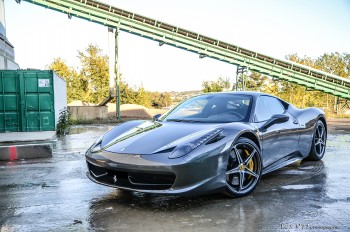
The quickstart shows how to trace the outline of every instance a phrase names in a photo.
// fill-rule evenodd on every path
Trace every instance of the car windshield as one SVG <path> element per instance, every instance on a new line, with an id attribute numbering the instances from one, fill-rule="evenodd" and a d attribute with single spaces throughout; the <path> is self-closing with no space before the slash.
<path id="1" fill-rule="evenodd" d="M 162 121 L 194 122 L 222 123 L 248 121 L 250 113 L 252 98 L 252 96 L 226 93 L 228 94 L 223 93 L 219 94 L 210 94 L 198 96 L 190 99 L 182 103 L 172 110 L 167 114 L 162 117 Z"/>

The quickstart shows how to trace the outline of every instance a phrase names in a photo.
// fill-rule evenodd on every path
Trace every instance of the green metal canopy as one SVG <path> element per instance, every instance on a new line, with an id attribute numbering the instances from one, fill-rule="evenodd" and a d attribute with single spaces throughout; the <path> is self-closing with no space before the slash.
<path id="1" fill-rule="evenodd" d="M 202 57 L 209 57 L 232 64 L 249 68 L 249 70 L 255 71 L 272 77 L 301 85 L 308 88 L 324 92 L 350 101 L 350 80 L 315 69 L 289 61 L 278 59 L 259 53 L 191 31 L 131 12 L 99 2 L 91 0 L 23 0 L 25 1 L 58 11 L 65 13 L 69 15 L 78 17 L 113 28 L 117 28 L 123 31 L 147 38 L 157 41 L 161 44 L 166 44 L 197 53 Z"/>

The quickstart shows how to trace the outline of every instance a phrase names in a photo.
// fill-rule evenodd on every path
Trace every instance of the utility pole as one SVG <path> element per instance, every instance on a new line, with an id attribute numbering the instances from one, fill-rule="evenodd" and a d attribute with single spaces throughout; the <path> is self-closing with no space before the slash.
<path id="1" fill-rule="evenodd" d="M 108 30 L 109 53 L 109 82 L 110 96 L 108 101 L 115 97 L 116 97 L 116 115 L 118 122 L 120 119 L 120 76 L 118 64 L 118 42 L 119 28 L 116 29 L 109 27 Z"/>
<path id="2" fill-rule="evenodd" d="M 117 98 L 116 105 L 117 103 L 116 108 L 117 119 L 119 122 L 120 118 L 120 77 L 118 61 L 118 53 L 119 35 L 119 28 L 117 28 L 115 32 L 115 65 L 116 83 L 117 81 L 116 90 L 116 94 Z"/>

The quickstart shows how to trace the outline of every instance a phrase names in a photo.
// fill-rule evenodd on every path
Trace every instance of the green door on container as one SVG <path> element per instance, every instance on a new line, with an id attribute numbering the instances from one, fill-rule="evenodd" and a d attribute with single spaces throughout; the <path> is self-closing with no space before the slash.
<path id="1" fill-rule="evenodd" d="M 24 95 L 25 105 L 24 103 L 25 121 L 22 125 L 26 127 L 26 131 L 40 131 L 55 130 L 54 123 L 54 108 L 53 77 L 47 72 L 40 72 L 36 73 L 26 73 L 23 75 L 24 87 Z"/>
<path id="2" fill-rule="evenodd" d="M 0 92 L 1 90 L 0 99 L 0 132 L 11 131 L 20 131 L 20 110 L 18 90 L 19 88 L 19 79 L 14 77 L 14 73 L 8 72 L 2 72 L 0 78 Z"/>
<path id="3" fill-rule="evenodd" d="M 7 76 L 5 71 L 3 81 L 0 81 L 7 91 L 3 91 L 2 97 L 6 100 L 2 102 L 5 107 L 0 104 L 0 110 L 4 111 L 0 118 L 1 125 L 0 132 L 9 131 L 42 131 L 55 130 L 54 105 L 53 80 L 52 72 L 46 71 L 12 71 L 12 75 Z M 3 120 L 1 117 L 3 114 Z"/>

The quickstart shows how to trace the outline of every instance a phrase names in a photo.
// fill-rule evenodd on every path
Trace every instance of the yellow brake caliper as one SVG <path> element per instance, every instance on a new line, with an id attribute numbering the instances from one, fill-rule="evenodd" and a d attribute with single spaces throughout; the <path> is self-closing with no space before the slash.
<path id="1" fill-rule="evenodd" d="M 247 165 L 247 167 L 249 170 L 253 172 L 254 168 L 254 162 L 252 158 Z M 245 148 L 244 151 L 247 157 L 249 157 L 249 153 Z M 253 176 L 249 175 L 248 179 L 253 178 L 251 177 Z"/>

